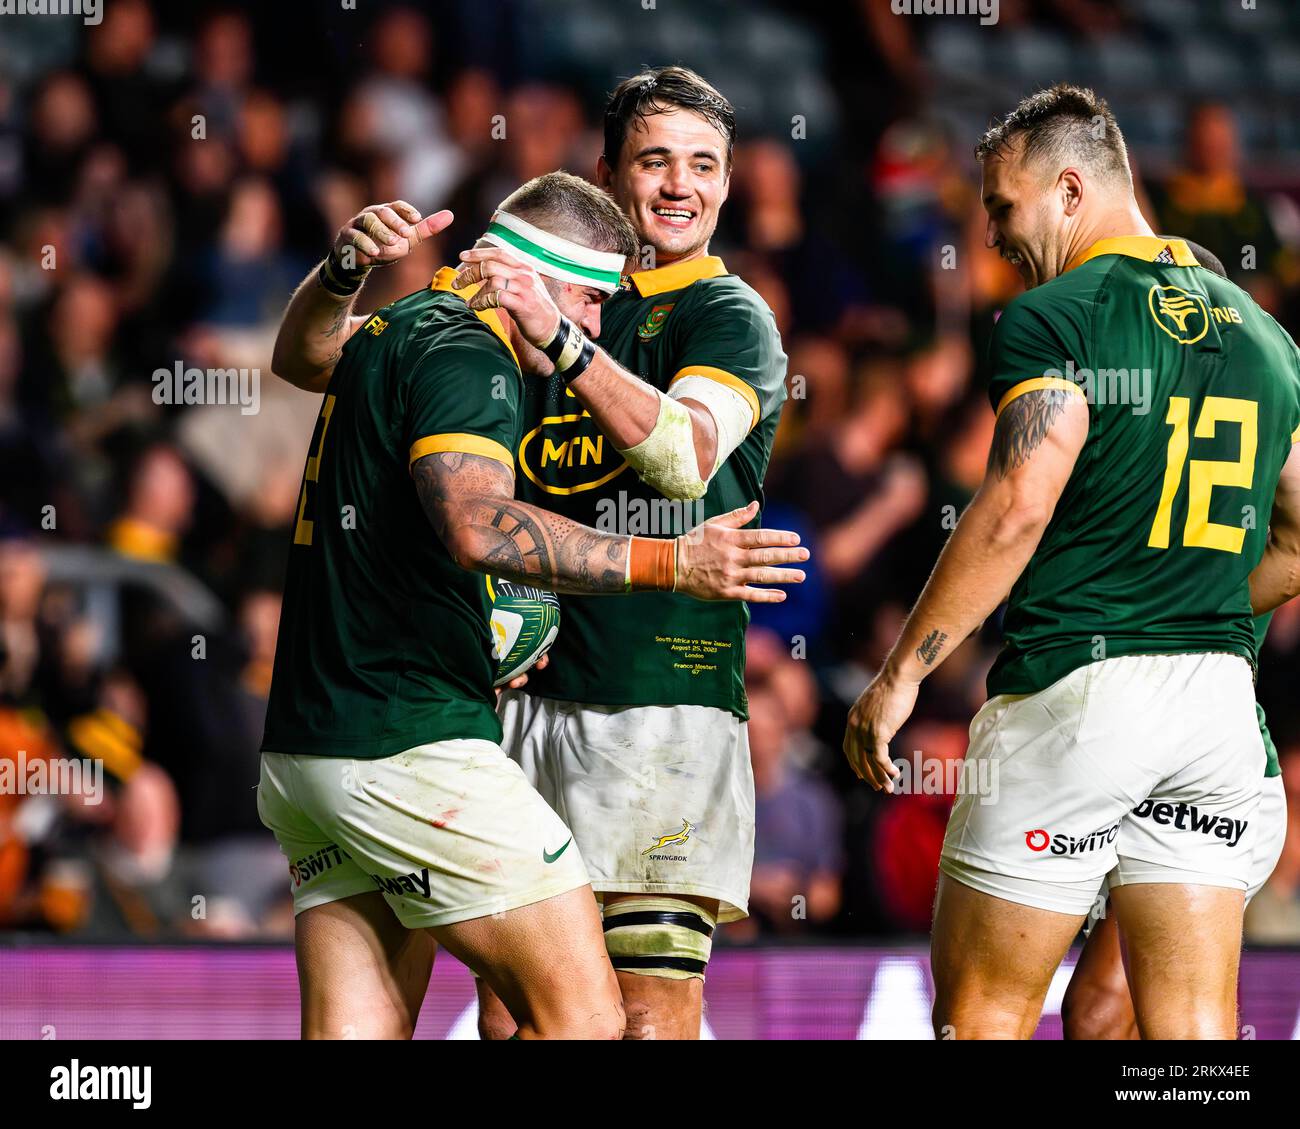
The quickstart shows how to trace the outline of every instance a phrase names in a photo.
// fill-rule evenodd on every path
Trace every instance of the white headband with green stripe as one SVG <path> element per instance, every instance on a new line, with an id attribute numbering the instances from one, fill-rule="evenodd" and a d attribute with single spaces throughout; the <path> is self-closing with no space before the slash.
<path id="1" fill-rule="evenodd" d="M 521 219 L 503 211 L 497 211 L 482 238 L 484 242 L 510 250 L 543 275 L 574 284 L 590 286 L 610 295 L 619 289 L 626 259 L 618 253 L 598 251 L 538 228 Z"/>

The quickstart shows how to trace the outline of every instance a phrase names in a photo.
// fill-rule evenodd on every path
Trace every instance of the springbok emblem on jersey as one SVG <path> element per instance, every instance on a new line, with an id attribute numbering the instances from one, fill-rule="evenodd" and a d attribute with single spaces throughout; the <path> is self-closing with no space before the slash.
<path id="1" fill-rule="evenodd" d="M 1206 302 L 1202 296 L 1176 286 L 1162 286 L 1158 284 L 1152 286 L 1148 294 L 1148 305 L 1154 320 L 1162 330 L 1181 344 L 1192 344 L 1202 339 L 1208 331 L 1210 317 Z"/>
<path id="2" fill-rule="evenodd" d="M 642 853 L 648 854 L 672 844 L 685 842 L 689 839 L 690 833 L 696 828 L 684 818 L 682 830 L 661 836 L 656 843 Z"/>

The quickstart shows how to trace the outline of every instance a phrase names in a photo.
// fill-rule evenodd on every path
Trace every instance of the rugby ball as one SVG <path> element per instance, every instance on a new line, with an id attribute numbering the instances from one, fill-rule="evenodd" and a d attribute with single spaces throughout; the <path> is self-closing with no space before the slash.
<path id="1" fill-rule="evenodd" d="M 494 685 L 499 687 L 528 670 L 547 652 L 557 636 L 560 623 L 560 603 L 555 593 L 532 587 L 494 578 L 489 581 L 489 591 L 493 601 L 490 623 L 497 669 Z"/>

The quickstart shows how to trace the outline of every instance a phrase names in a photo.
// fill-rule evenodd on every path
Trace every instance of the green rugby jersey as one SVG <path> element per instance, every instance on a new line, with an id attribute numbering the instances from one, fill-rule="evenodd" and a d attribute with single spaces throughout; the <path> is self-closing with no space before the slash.
<path id="1" fill-rule="evenodd" d="M 448 739 L 478 738 L 499 742 L 486 577 L 457 567 L 424 513 L 410 477 L 409 465 L 430 452 L 459 451 L 493 457 L 511 467 L 519 434 L 520 370 L 495 313 L 475 315 L 449 286 L 456 272 L 444 268 L 429 287 L 378 311 L 349 339 L 328 386 L 307 459 L 286 581 L 263 749 L 282 753 L 367 758 L 386 757 L 419 744 Z"/>
<path id="2" fill-rule="evenodd" d="M 1089 435 L 1039 546 L 1012 591 L 1004 624 L 1005 644 L 988 677 L 988 694 L 1037 692 L 1089 661 L 1128 654 L 1228 652 L 1256 661 L 1247 578 L 1263 552 L 1277 478 L 1300 426 L 1300 370 L 1295 343 L 1241 288 L 1198 266 L 1183 241 L 1131 236 L 1097 243 L 1057 278 L 1020 296 L 1003 312 L 992 339 L 990 400 L 999 413 L 1020 394 L 1040 387 L 1065 387 L 1089 397 Z"/>
<path id="3" fill-rule="evenodd" d="M 714 257 L 704 257 L 632 275 L 630 287 L 604 303 L 599 344 L 623 366 L 662 391 L 687 374 L 706 376 L 739 391 L 752 406 L 752 430 L 714 476 L 703 499 L 674 506 L 638 478 L 559 377 L 524 379 L 524 435 L 517 450 L 517 492 L 522 499 L 608 532 L 671 536 L 709 518 L 762 498 L 762 487 L 783 402 L 786 360 L 772 313 L 757 294 Z M 542 696 L 593 704 L 625 706 L 693 704 L 717 707 L 747 718 L 743 673 L 748 608 L 739 601 L 708 603 L 669 593 L 640 593 L 618 598 L 562 596 L 563 620 L 548 669 L 531 674 L 526 690 Z"/>

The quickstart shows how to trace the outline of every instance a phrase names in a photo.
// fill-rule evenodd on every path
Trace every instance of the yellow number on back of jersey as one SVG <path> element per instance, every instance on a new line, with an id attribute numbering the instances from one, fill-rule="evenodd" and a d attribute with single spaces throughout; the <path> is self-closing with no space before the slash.
<path id="1" fill-rule="evenodd" d="M 1240 429 L 1240 446 L 1238 458 L 1232 461 L 1194 459 L 1190 461 L 1188 511 L 1182 541 L 1183 546 L 1216 549 L 1236 554 L 1242 553 L 1246 531 L 1243 527 L 1226 525 L 1209 521 L 1211 497 L 1214 486 L 1250 488 L 1253 483 L 1254 466 L 1258 443 L 1258 404 L 1251 400 L 1212 396 L 1205 399 L 1193 433 L 1196 438 L 1214 438 L 1219 422 L 1236 423 Z M 1161 496 L 1148 541 L 1148 547 L 1164 549 L 1169 547 L 1172 506 L 1180 484 L 1189 449 L 1190 398 L 1175 396 L 1170 398 L 1166 422 L 1173 430 L 1168 443 L 1166 467 Z"/>

